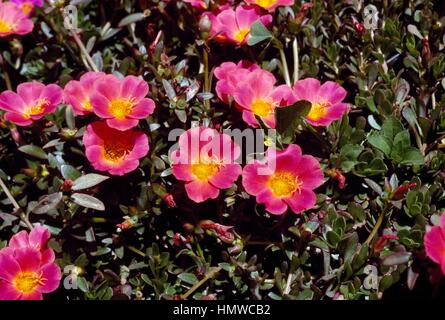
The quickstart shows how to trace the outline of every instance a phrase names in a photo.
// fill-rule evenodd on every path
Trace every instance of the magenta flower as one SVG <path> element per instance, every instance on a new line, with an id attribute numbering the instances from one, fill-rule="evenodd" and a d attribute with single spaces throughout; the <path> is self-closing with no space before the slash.
<path id="1" fill-rule="evenodd" d="M 44 2 L 44 0 L 12 0 L 12 2 L 16 4 L 25 14 L 26 15 L 30 15 L 32 12 L 35 6 L 42 7 Z"/>
<path id="2" fill-rule="evenodd" d="M 55 258 L 54 251 L 46 246 L 51 236 L 47 228 L 42 226 L 36 226 L 31 230 L 29 234 L 24 230 L 18 233 L 11 237 L 8 247 L 0 251 L 1 253 L 4 250 L 13 250 L 23 248 L 28 248 L 28 247 L 37 249 L 41 254 L 42 264 L 46 264 L 54 262 Z"/>
<path id="3" fill-rule="evenodd" d="M 0 300 L 43 300 L 42 293 L 48 293 L 57 289 L 61 279 L 61 269 L 54 263 L 43 263 L 41 253 L 36 248 L 30 247 L 24 247 L 11 250 L 0 250 Z"/>
<path id="4" fill-rule="evenodd" d="M 235 10 L 231 8 L 226 9 L 217 14 L 215 19 L 213 19 L 211 34 L 214 35 L 220 35 L 224 38 L 219 37 L 219 40 L 226 39 L 240 45 L 246 43 L 249 37 L 252 24 L 258 21 L 266 26 L 272 22 L 272 15 L 263 15 L 262 17 L 256 8 L 248 6 L 238 6 Z"/>
<path id="5" fill-rule="evenodd" d="M 113 75 L 107 75 L 97 79 L 95 89 L 91 97 L 91 104 L 95 113 L 100 117 L 105 119 L 109 127 L 124 131 L 130 129 L 138 124 L 139 119 L 147 118 L 155 110 L 155 105 L 154 101 L 146 97 L 149 90 L 148 84 L 144 81 L 134 76 L 128 76 L 121 80 Z"/>
<path id="6" fill-rule="evenodd" d="M 429 258 L 436 263 L 440 265 L 443 274 L 445 275 L 445 211 L 440 218 L 440 225 L 431 227 L 431 229 L 425 234 L 424 238 L 424 242 L 426 253 Z"/>
<path id="7" fill-rule="evenodd" d="M 282 6 L 291 6 L 293 5 L 295 1 L 293 0 L 245 0 L 246 3 L 253 4 L 257 5 L 269 11 L 269 12 L 273 12 L 277 7 Z"/>
<path id="8" fill-rule="evenodd" d="M 170 156 L 172 160 L 172 171 L 174 176 L 179 180 L 185 181 L 185 189 L 190 199 L 198 203 L 210 199 L 214 199 L 218 197 L 220 189 L 225 189 L 230 188 L 237 179 L 241 173 L 241 166 L 234 161 L 240 156 L 240 148 L 228 135 L 219 133 L 214 129 L 202 127 L 194 127 L 181 135 L 179 139 L 179 149 L 175 150 Z"/>
<path id="9" fill-rule="evenodd" d="M 12 34 L 16 34 L 23 35 L 29 33 L 33 30 L 34 25 L 32 21 L 16 4 L 8 2 L 0 2 L 0 37 L 4 37 L 8 36 Z"/>
<path id="10" fill-rule="evenodd" d="M 91 96 L 95 91 L 95 87 L 96 81 L 105 75 L 103 72 L 88 72 L 81 76 L 80 81 L 72 80 L 68 82 L 64 89 L 64 99 L 66 103 L 71 105 L 75 114 L 80 115 L 84 115 L 93 112 L 93 108 L 91 104 Z"/>
<path id="11" fill-rule="evenodd" d="M 299 213 L 303 211 L 314 207 L 316 200 L 316 194 L 312 191 L 323 183 L 323 174 L 320 168 L 319 162 L 313 157 L 309 155 L 302 155 L 300 147 L 291 143 L 284 151 L 279 151 L 273 148 L 269 148 L 266 153 L 265 162 L 261 162 L 257 160 L 245 166 L 242 175 L 242 183 L 247 193 L 256 197 L 257 203 L 265 204 L 267 211 L 273 214 L 283 214 L 289 206 L 294 213 Z"/>
<path id="12" fill-rule="evenodd" d="M 276 87 L 274 86 L 276 81 L 275 77 L 270 73 L 260 69 L 261 70 L 255 70 L 242 79 L 244 80 L 237 87 L 234 94 L 234 98 L 236 102 L 243 110 L 243 120 L 252 127 L 259 127 L 255 115 L 259 117 L 271 128 L 275 128 L 275 108 L 288 105 L 293 96 L 291 90 L 287 85 L 283 85 Z"/>
<path id="13" fill-rule="evenodd" d="M 216 92 L 218 97 L 224 102 L 228 104 L 233 97 L 237 87 L 243 82 L 247 75 L 251 73 L 252 71 L 260 69 L 259 65 L 248 63 L 250 62 L 241 60 L 236 64 L 232 62 L 226 62 L 222 63 L 219 67 L 215 68 L 214 73 L 215 76 L 218 80 L 216 84 Z M 272 74 L 269 75 L 273 76 Z"/>
<path id="14" fill-rule="evenodd" d="M 20 126 L 25 126 L 29 125 L 34 121 L 40 119 L 46 115 L 46 114 L 54 112 L 62 100 L 62 89 L 55 84 L 45 85 L 36 81 L 24 83 L 17 86 L 17 93 L 8 90 L 0 94 L 0 109 L 6 110 L 5 119 L 14 123 Z"/>
<path id="15" fill-rule="evenodd" d="M 96 122 L 87 126 L 86 132 L 83 137 L 83 141 L 86 149 L 86 156 L 94 168 L 101 171 L 107 171 L 111 174 L 116 175 L 123 175 L 136 169 L 139 164 L 139 159 L 145 156 L 149 150 L 148 138 L 144 133 L 133 130 L 122 131 L 111 128 L 104 122 Z"/>
<path id="16" fill-rule="evenodd" d="M 342 102 L 346 95 L 346 90 L 336 83 L 332 81 L 327 81 L 322 86 L 317 79 L 311 78 L 307 78 L 296 82 L 293 89 L 294 97 L 296 101 L 301 100 L 306 100 L 312 103 L 311 109 L 306 118 L 309 123 L 315 126 L 327 126 L 336 120 L 340 119 L 345 114 L 349 112 L 349 105 Z"/>
<path id="17" fill-rule="evenodd" d="M 185 0 L 183 1 L 190 4 L 195 8 L 205 10 L 209 7 L 208 6 L 206 2 L 202 0 Z"/>

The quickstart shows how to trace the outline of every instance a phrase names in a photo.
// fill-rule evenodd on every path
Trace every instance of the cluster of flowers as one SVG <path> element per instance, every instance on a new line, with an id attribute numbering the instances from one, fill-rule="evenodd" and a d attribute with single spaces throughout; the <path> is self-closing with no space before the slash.
<path id="1" fill-rule="evenodd" d="M 328 81 L 322 84 L 316 79 L 308 78 L 297 81 L 292 88 L 286 85 L 275 86 L 276 80 L 272 73 L 261 69 L 258 65 L 249 63 L 241 60 L 238 64 L 231 62 L 225 62 L 215 69 L 215 75 L 218 80 L 216 87 L 216 93 L 221 100 L 228 104 L 233 100 L 236 106 L 242 113 L 243 120 L 252 127 L 259 127 L 255 116 L 259 117 L 270 127 L 275 129 L 275 119 L 274 112 L 276 108 L 291 105 L 300 100 L 306 100 L 313 104 L 306 118 L 307 122 L 316 126 L 327 126 L 335 120 L 339 119 L 350 110 L 348 104 L 342 102 L 347 93 L 340 85 L 332 81 Z"/>
<path id="2" fill-rule="evenodd" d="M 211 24 L 208 28 L 204 27 L 204 29 L 208 29 L 210 37 L 219 42 L 231 42 L 240 45 L 244 44 L 249 40 L 251 28 L 255 22 L 259 22 L 265 26 L 270 25 L 273 19 L 272 15 L 268 14 L 274 12 L 279 6 L 290 6 L 294 4 L 294 0 L 245 0 L 245 4 L 241 4 L 234 8 L 233 1 L 219 1 L 217 5 L 210 9 L 206 1 L 200 0 L 184 0 L 197 9 L 204 10 L 201 17 L 202 21 L 207 21 L 202 24 L 210 23 Z"/>
<path id="3" fill-rule="evenodd" d="M 316 202 L 316 197 L 313 190 L 322 184 L 324 176 L 319 163 L 315 158 L 309 155 L 303 155 L 299 146 L 292 144 L 282 151 L 269 147 L 266 153 L 264 161 L 256 160 L 246 165 L 243 170 L 236 160 L 240 154 L 240 148 L 227 134 L 222 134 L 211 128 L 199 127 L 194 127 L 181 135 L 179 139 L 179 148 L 171 154 L 172 162 L 172 172 L 176 178 L 185 182 L 185 187 L 189 198 L 196 202 L 200 202 L 218 197 L 220 189 L 229 189 L 241 174 L 245 191 L 256 197 L 257 202 L 265 205 L 267 211 L 273 214 L 283 214 L 290 207 L 293 212 L 298 213 L 304 210 L 312 208 Z"/>
<path id="4" fill-rule="evenodd" d="M 0 300 L 43 300 L 42 293 L 50 293 L 58 288 L 61 278 L 61 270 L 55 262 L 55 255 L 53 250 L 46 246 L 50 238 L 50 233 L 45 227 L 39 226 L 35 226 L 30 232 L 22 231 L 16 234 L 11 238 L 7 247 L 0 250 Z"/>
<path id="5" fill-rule="evenodd" d="M 9 2 L 4 2 L 0 1 L 0 37 L 4 37 L 15 34 L 22 35 L 29 33 L 33 30 L 34 25 L 30 17 L 31 14 L 36 6 L 39 7 L 43 6 L 43 0 L 13 0 Z"/>
<path id="6" fill-rule="evenodd" d="M 150 88 L 146 82 L 134 76 L 128 76 L 123 79 L 99 72 L 88 72 L 81 77 L 79 81 L 73 80 L 68 83 L 63 90 L 58 86 L 54 84 L 45 85 L 36 81 L 20 84 L 17 88 L 17 92 L 5 91 L 0 94 L 0 108 L 6 111 L 4 118 L 20 126 L 26 126 L 50 113 L 54 112 L 63 100 L 72 106 L 74 113 L 80 116 L 93 112 L 103 120 L 92 123 L 87 126 L 83 139 L 86 150 L 86 156 L 95 169 L 108 172 L 115 175 L 123 175 L 138 168 L 140 158 L 145 156 L 149 150 L 148 137 L 143 133 L 132 128 L 138 125 L 139 119 L 144 119 L 154 112 L 155 106 L 154 101 L 146 97 Z"/>

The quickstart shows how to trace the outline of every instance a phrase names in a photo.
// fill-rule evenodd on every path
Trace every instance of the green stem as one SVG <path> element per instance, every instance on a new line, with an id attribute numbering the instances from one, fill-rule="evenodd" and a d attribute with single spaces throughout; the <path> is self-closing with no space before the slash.
<path id="1" fill-rule="evenodd" d="M 186 299 L 192 294 L 202 285 L 207 281 L 212 278 L 216 276 L 221 270 L 221 267 L 217 267 L 215 268 L 206 274 L 206 276 L 190 288 L 185 294 L 181 296 L 182 299 Z"/>
<path id="2" fill-rule="evenodd" d="M 139 255 L 143 257 L 146 257 L 146 254 L 141 251 L 133 246 L 129 245 L 125 247 L 129 248 L 128 249 Z"/>
<path id="3" fill-rule="evenodd" d="M 288 66 L 285 54 L 283 48 L 280 48 L 279 51 L 280 51 L 280 55 L 283 68 L 283 75 L 285 79 L 286 84 L 290 87 L 291 86 L 291 82 L 289 72 Z"/>
<path id="4" fill-rule="evenodd" d="M 17 202 L 12 195 L 8 188 L 0 176 L 0 186 L 2 190 L 3 190 L 7 197 L 10 201 L 14 208 L 16 213 L 20 213 L 19 218 L 24 222 L 27 227 L 31 230 L 33 229 L 33 226 L 29 220 L 27 216 L 23 211 Z"/>
<path id="5" fill-rule="evenodd" d="M 99 72 L 99 70 L 92 58 L 88 52 L 85 46 L 82 41 L 78 35 L 75 31 L 73 26 L 67 21 L 68 26 L 73 37 L 82 54 L 84 55 L 91 69 L 96 72 Z"/>
<path id="6" fill-rule="evenodd" d="M 294 72 L 293 77 L 294 83 L 298 81 L 299 77 L 299 61 L 298 44 L 296 36 L 293 41 L 293 46 L 292 44 L 293 49 L 294 67 Z"/>
<path id="7" fill-rule="evenodd" d="M 389 211 L 390 207 L 391 206 L 387 203 L 379 216 L 373 229 L 369 235 L 365 242 L 365 244 L 369 245 L 375 236 L 379 229 L 387 212 Z"/>
<path id="8" fill-rule="evenodd" d="M 204 86 L 203 90 L 207 93 L 210 92 L 209 72 L 209 64 L 208 53 L 206 48 L 204 45 L 203 50 L 203 54 L 204 74 Z M 210 108 L 210 102 L 209 100 L 206 100 L 203 102 L 207 112 Z"/>
<path id="9" fill-rule="evenodd" d="M 1 54 L 0 55 L 0 63 L 2 66 L 3 77 L 6 85 L 6 87 L 8 90 L 12 90 L 12 86 L 11 82 L 7 69 L 7 67 Z"/>

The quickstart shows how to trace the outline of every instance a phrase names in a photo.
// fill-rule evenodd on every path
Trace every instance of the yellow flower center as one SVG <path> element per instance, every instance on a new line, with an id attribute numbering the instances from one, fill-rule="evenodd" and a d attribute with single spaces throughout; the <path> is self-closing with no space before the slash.
<path id="1" fill-rule="evenodd" d="M 20 5 L 20 7 L 25 14 L 27 15 L 32 11 L 34 6 L 33 5 L 31 2 L 24 2 L 24 3 Z"/>
<path id="2" fill-rule="evenodd" d="M 43 280 L 41 276 L 38 274 L 34 272 L 19 272 L 13 280 L 13 285 L 16 289 L 18 291 L 22 293 L 23 294 L 28 294 L 32 293 L 39 284 L 43 284 Z"/>
<path id="3" fill-rule="evenodd" d="M 34 115 L 39 115 L 44 112 L 47 107 L 48 107 L 50 103 L 46 98 L 42 98 L 37 100 L 35 105 L 27 108 L 23 114 L 23 116 L 27 119 Z"/>
<path id="4" fill-rule="evenodd" d="M 134 105 L 134 98 L 128 99 L 121 98 L 117 98 L 112 100 L 109 105 L 109 110 L 112 115 L 117 119 L 121 120 L 125 119 L 128 114 L 130 114 Z"/>
<path id="5" fill-rule="evenodd" d="M 298 177 L 289 172 L 285 171 L 281 171 L 274 174 L 269 178 L 268 185 L 274 196 L 278 198 L 286 198 L 292 196 L 294 192 L 300 190 L 302 184 L 303 183 L 299 181 Z"/>
<path id="6" fill-rule="evenodd" d="M 312 104 L 311 109 L 307 116 L 307 118 L 308 118 L 312 120 L 319 120 L 319 119 L 327 114 L 327 107 L 329 106 L 329 102 L 325 101 L 320 101 L 322 102 L 314 103 Z"/>
<path id="7" fill-rule="evenodd" d="M 13 26 L 4 20 L 0 18 L 0 33 L 7 33 L 12 31 L 13 30 Z"/>
<path id="8" fill-rule="evenodd" d="M 271 7 L 276 4 L 277 0 L 257 0 L 256 3 L 256 4 L 260 6 L 260 7 L 267 8 Z"/>
<path id="9" fill-rule="evenodd" d="M 132 147 L 128 143 L 116 142 L 108 142 L 110 143 L 105 143 L 103 149 L 103 157 L 107 160 L 114 163 L 120 162 L 122 160 L 131 152 Z"/>
<path id="10" fill-rule="evenodd" d="M 213 162 L 199 162 L 201 163 L 192 164 L 191 167 L 191 171 L 192 173 L 197 179 L 202 181 L 206 181 L 211 177 L 217 173 L 219 169 L 219 165 L 217 163 Z"/>
<path id="11" fill-rule="evenodd" d="M 240 29 L 234 33 L 234 38 L 237 42 L 242 43 L 245 39 L 248 34 L 249 34 L 250 30 L 245 28 L 241 29 Z"/>
<path id="12" fill-rule="evenodd" d="M 83 103 L 83 108 L 86 110 L 92 110 L 93 108 L 91 104 L 89 99 L 87 100 Z"/>
<path id="13" fill-rule="evenodd" d="M 267 100 L 261 99 L 256 99 L 252 104 L 251 109 L 254 114 L 261 117 L 266 117 L 271 113 L 272 113 L 274 109 L 274 105 L 273 102 Z"/>

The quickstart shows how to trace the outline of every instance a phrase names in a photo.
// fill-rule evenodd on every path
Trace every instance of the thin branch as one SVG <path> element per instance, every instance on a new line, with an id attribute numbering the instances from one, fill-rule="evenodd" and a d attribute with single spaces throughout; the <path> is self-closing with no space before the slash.
<path id="1" fill-rule="evenodd" d="M 291 87 L 291 83 L 288 66 L 283 47 L 278 50 L 280 51 L 280 55 L 283 68 L 283 75 L 285 79 L 286 84 L 290 87 Z"/>
<path id="2" fill-rule="evenodd" d="M 299 77 L 299 59 L 298 44 L 296 36 L 293 41 L 293 45 L 292 46 L 293 50 L 294 66 L 294 71 L 293 78 L 295 84 L 298 81 Z"/>
<path id="3" fill-rule="evenodd" d="M 21 208 L 13 196 L 4 182 L 0 176 L 0 186 L 13 206 L 15 210 L 15 212 L 20 213 L 20 218 L 31 231 L 33 227 L 33 226 L 26 215 Z"/>
<path id="4" fill-rule="evenodd" d="M 190 288 L 185 294 L 181 296 L 182 299 L 186 299 L 192 294 L 202 285 L 207 281 L 212 278 L 213 278 L 221 271 L 221 267 L 217 267 L 215 268 L 206 274 L 206 276 Z"/>
<path id="5" fill-rule="evenodd" d="M 379 216 L 373 229 L 369 235 L 365 242 L 365 244 L 369 245 L 375 236 L 379 229 L 381 225 L 386 214 L 391 207 L 392 206 L 388 204 L 387 203 Z"/>
<path id="6" fill-rule="evenodd" d="M 90 66 L 95 72 L 99 72 L 99 70 L 97 66 L 88 52 L 85 46 L 79 36 L 76 32 L 74 27 L 69 20 L 67 18 L 65 22 L 73 37 L 82 54 L 84 55 Z"/>
<path id="7" fill-rule="evenodd" d="M 7 66 L 1 54 L 0 55 L 0 63 L 2 67 L 2 71 L 4 80 L 6 85 L 6 88 L 9 90 L 13 90 L 12 87 L 11 81 L 7 70 Z"/>

